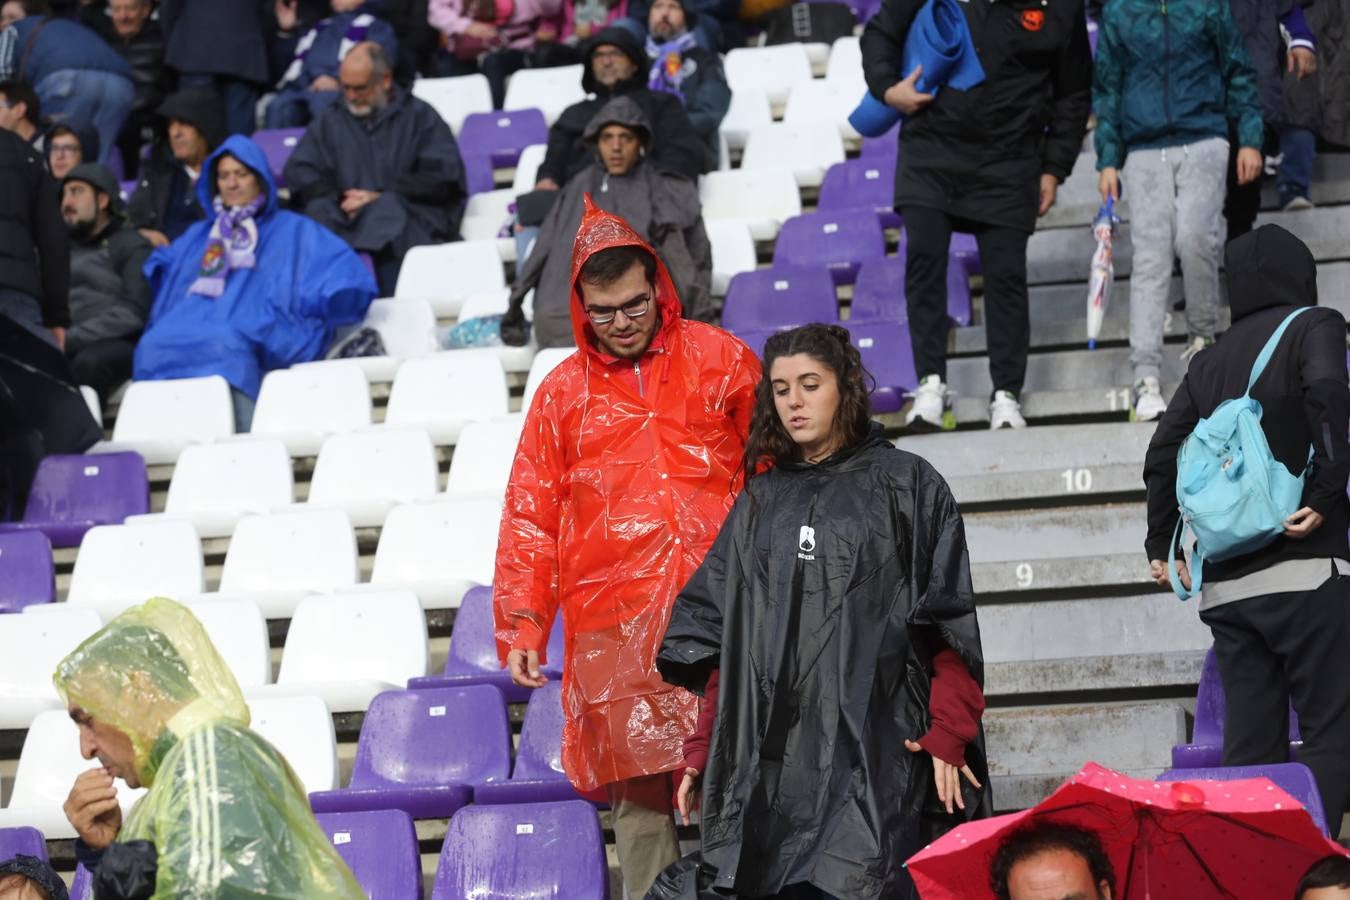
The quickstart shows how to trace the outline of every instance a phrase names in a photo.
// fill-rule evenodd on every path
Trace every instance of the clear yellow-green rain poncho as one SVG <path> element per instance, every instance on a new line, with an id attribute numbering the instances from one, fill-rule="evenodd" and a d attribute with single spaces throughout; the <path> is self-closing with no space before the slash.
<path id="1" fill-rule="evenodd" d="M 248 728 L 249 714 L 236 681 L 197 620 L 184 606 L 157 597 L 122 614 L 84 642 L 59 664 L 53 680 L 65 701 L 129 735 L 135 749 L 137 777 L 149 792 L 133 807 L 118 836 L 118 841 L 148 840 L 158 852 L 158 876 L 154 898 L 362 898 L 366 897 L 314 818 L 302 785 L 278 751 Z"/>

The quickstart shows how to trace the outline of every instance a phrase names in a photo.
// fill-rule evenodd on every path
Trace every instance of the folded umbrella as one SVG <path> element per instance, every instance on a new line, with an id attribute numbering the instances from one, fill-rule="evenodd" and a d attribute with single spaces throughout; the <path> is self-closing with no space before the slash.
<path id="1" fill-rule="evenodd" d="M 1292 897 L 1300 877 L 1315 861 L 1347 850 L 1326 837 L 1298 801 L 1265 778 L 1230 781 L 1157 782 L 1129 777 L 1093 763 L 1089 764 L 1033 809 L 960 825 L 912 857 L 906 864 L 923 900 L 981 900 L 994 897 L 989 884 L 990 863 L 1005 836 L 1035 819 L 1091 830 L 1098 835 L 1116 873 L 1117 900 L 1149 900 L 1228 898 L 1251 900 Z"/>
<path id="2" fill-rule="evenodd" d="M 923 70 L 915 85 L 918 91 L 929 94 L 944 85 L 967 91 L 984 81 L 985 74 L 977 56 L 965 18 L 956 0 L 929 0 L 917 14 L 909 30 L 903 49 L 901 79 L 906 77 L 920 64 Z M 849 123 L 864 137 L 882 136 L 903 118 L 902 114 L 867 92 L 849 118 Z"/>
<path id="3" fill-rule="evenodd" d="M 1113 240 L 1119 219 L 1113 213 L 1114 198 L 1108 198 L 1098 212 L 1092 223 L 1092 230 L 1097 243 L 1091 263 L 1089 288 L 1087 299 L 1087 339 L 1089 348 L 1094 350 L 1109 302 L 1114 272 L 1113 261 Z"/>

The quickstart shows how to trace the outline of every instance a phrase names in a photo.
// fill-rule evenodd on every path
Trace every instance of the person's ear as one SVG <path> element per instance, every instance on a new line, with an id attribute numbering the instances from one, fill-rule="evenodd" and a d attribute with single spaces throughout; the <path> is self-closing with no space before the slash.
<path id="1" fill-rule="evenodd" d="M 111 198 L 105 193 L 100 190 L 97 194 L 97 204 L 99 211 L 106 211 L 110 210 L 111 204 Z"/>
<path id="2" fill-rule="evenodd" d="M 1099 896 L 1100 900 L 1113 900 L 1113 893 L 1109 884 L 1104 878 L 1103 880 L 1099 882 Z"/>

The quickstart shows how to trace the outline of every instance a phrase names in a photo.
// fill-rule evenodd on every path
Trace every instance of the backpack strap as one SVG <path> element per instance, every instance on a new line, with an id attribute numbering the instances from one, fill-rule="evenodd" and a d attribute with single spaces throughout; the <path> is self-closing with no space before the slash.
<path id="1" fill-rule="evenodd" d="M 1264 346 L 1253 365 L 1246 393 L 1249 395 L 1256 382 L 1268 364 L 1274 353 L 1280 340 L 1288 327 L 1295 318 L 1312 307 L 1305 306 L 1297 309 L 1288 315 L 1274 331 Z"/>
<path id="2" fill-rule="evenodd" d="M 1179 518 L 1169 550 L 1167 572 L 1172 589 L 1180 600 L 1187 600 L 1201 592 L 1203 583 L 1203 560 L 1198 553 L 1193 554 L 1190 569 L 1192 588 L 1188 589 L 1181 583 L 1176 565 L 1177 561 L 1177 547 L 1181 537 L 1184 521 Z"/>

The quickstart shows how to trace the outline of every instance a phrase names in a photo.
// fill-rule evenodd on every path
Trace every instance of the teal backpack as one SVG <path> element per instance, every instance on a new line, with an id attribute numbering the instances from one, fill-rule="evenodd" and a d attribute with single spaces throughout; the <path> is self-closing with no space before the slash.
<path id="1" fill-rule="evenodd" d="M 1300 508 L 1306 470 L 1295 476 L 1273 456 L 1261 425 L 1262 405 L 1250 395 L 1291 321 L 1310 307 L 1303 307 L 1288 315 L 1272 334 L 1253 365 L 1245 395 L 1222 402 L 1209 417 L 1200 420 L 1178 451 L 1176 493 L 1181 515 L 1169 553 L 1168 573 L 1172 589 L 1184 601 L 1202 590 L 1204 561 L 1222 561 L 1259 549 L 1283 534 L 1285 519 Z M 1194 537 L 1191 570 L 1192 588 L 1188 591 L 1180 582 L 1176 567 L 1176 549 L 1184 527 L 1189 527 Z"/>

